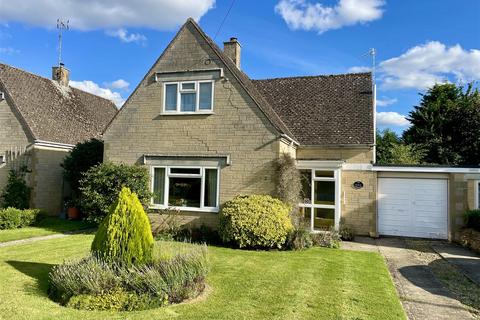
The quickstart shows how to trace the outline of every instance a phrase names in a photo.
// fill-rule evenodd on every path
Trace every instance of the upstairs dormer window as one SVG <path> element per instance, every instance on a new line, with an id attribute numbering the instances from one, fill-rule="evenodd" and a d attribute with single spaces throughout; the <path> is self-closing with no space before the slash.
<path id="1" fill-rule="evenodd" d="M 213 91 L 214 81 L 186 81 L 184 82 L 170 82 L 164 83 L 164 106 L 163 108 L 164 114 L 184 114 L 207 113 L 211 113 L 213 110 Z"/>

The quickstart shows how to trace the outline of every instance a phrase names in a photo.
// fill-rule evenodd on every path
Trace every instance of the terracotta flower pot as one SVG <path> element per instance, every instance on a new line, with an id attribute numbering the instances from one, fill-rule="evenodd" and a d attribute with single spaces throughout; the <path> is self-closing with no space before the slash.
<path id="1" fill-rule="evenodd" d="M 80 217 L 80 212 L 78 208 L 74 207 L 69 207 L 67 210 L 67 214 L 68 218 L 73 220 L 81 218 Z"/>

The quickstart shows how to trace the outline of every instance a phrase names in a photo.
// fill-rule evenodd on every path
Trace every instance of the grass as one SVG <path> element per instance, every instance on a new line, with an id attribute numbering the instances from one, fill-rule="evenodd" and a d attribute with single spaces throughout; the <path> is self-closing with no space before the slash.
<path id="1" fill-rule="evenodd" d="M 43 236 L 77 230 L 85 229 L 92 226 L 83 221 L 75 221 L 62 219 L 54 217 L 45 217 L 33 226 L 18 229 L 0 230 L 0 243 L 5 242 L 23 239 L 26 239 L 39 236 Z"/>
<path id="2" fill-rule="evenodd" d="M 68 259 L 84 256 L 88 253 L 92 239 L 91 235 L 80 234 L 67 237 L 8 247 L 0 248 L 0 319 L 143 319 L 147 318 L 164 319 L 405 319 L 404 313 L 384 262 L 379 254 L 367 252 L 358 252 L 320 248 L 315 248 L 299 252 L 276 252 L 249 251 L 209 246 L 209 255 L 212 266 L 207 282 L 213 290 L 206 300 L 191 304 L 175 305 L 158 309 L 127 313 L 82 311 L 61 307 L 47 297 L 48 273 L 52 266 Z"/>

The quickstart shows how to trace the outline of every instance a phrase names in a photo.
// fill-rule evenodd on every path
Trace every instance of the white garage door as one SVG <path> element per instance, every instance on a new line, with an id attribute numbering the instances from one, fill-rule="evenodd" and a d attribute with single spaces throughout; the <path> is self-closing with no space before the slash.
<path id="1" fill-rule="evenodd" d="M 382 235 L 387 235 L 430 238 L 443 239 L 447 239 L 448 221 L 448 202 L 447 198 L 448 194 L 448 184 L 447 180 L 435 179 L 414 179 L 392 178 L 379 178 L 378 195 L 378 221 L 379 233 Z"/>

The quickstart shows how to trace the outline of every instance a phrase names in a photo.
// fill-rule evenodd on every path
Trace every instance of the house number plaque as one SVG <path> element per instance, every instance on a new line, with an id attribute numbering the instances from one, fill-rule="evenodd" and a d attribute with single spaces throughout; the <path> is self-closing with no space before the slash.
<path id="1" fill-rule="evenodd" d="M 359 189 L 363 188 L 364 185 L 363 182 L 359 181 L 355 181 L 353 184 L 353 188 L 355 189 Z"/>

